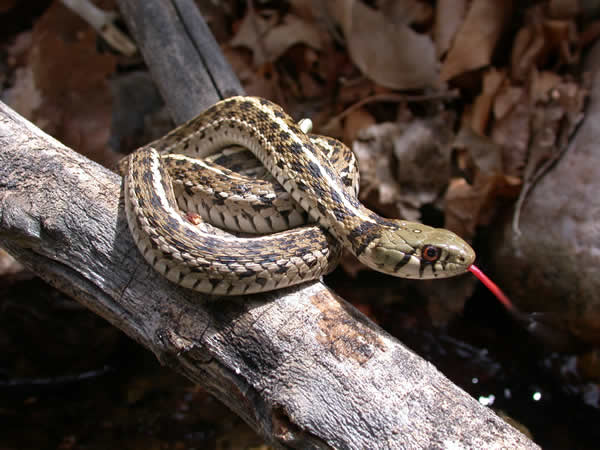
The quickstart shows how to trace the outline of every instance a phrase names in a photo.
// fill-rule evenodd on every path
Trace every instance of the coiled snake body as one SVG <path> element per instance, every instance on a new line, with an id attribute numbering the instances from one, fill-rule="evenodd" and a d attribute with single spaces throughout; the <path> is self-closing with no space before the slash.
<path id="1" fill-rule="evenodd" d="M 122 168 L 127 221 L 139 250 L 155 269 L 170 280 L 185 287 L 212 294 L 232 295 L 273 290 L 317 278 L 333 269 L 340 253 L 339 242 L 368 266 L 391 275 L 409 278 L 442 278 L 464 273 L 473 262 L 475 255 L 470 246 L 452 232 L 412 222 L 382 218 L 365 207 L 357 200 L 356 187 L 347 181 L 355 176 L 349 168 L 344 177 L 322 149 L 329 144 L 333 148 L 341 146 L 339 142 L 328 138 L 309 136 L 278 106 L 267 100 L 250 97 L 234 97 L 219 102 L 200 115 L 162 138 L 139 149 L 129 156 Z M 170 176 L 195 163 L 185 157 L 202 158 L 230 145 L 240 145 L 249 149 L 316 224 L 258 237 L 236 236 L 193 224 L 180 212 Z M 238 215 L 221 211 L 217 215 L 219 224 L 245 231 L 241 217 L 253 227 L 257 217 L 261 216 L 259 223 L 275 221 L 264 215 L 265 206 L 254 208 L 254 216 L 246 211 Z M 233 192 L 219 192 L 222 204 L 245 188 L 243 181 Z M 193 189 L 184 183 L 178 195 L 193 194 Z M 216 169 L 216 176 L 222 180 L 232 172 Z M 267 205 L 275 201 L 271 194 L 261 194 Z M 273 213 L 280 219 L 281 213 Z"/>

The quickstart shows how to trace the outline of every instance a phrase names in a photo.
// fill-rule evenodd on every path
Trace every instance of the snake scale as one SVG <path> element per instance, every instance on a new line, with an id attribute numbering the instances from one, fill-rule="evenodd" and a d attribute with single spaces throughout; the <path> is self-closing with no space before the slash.
<path id="1" fill-rule="evenodd" d="M 203 113 L 159 139 L 135 151 L 122 164 L 126 216 L 134 241 L 146 260 L 162 275 L 179 285 L 205 293 L 219 295 L 239 295 L 273 290 L 318 278 L 334 269 L 340 254 L 340 244 L 351 252 L 364 264 L 378 271 L 405 278 L 442 278 L 466 273 L 476 256 L 468 244 L 452 232 L 409 221 L 386 219 L 369 210 L 358 201 L 351 171 L 344 176 L 327 154 L 327 146 L 338 148 L 344 144 L 329 138 L 308 135 L 277 105 L 267 100 L 253 97 L 232 97 L 217 103 Z M 250 150 L 280 185 L 315 223 L 261 236 L 236 235 L 208 228 L 204 223 L 198 224 L 180 210 L 172 178 L 178 175 L 177 167 L 189 173 L 194 159 L 203 158 L 231 145 L 239 145 Z M 250 222 L 270 222 L 262 206 L 238 216 L 224 210 L 217 213 L 219 225 L 244 231 L 239 218 L 244 216 Z M 219 193 L 222 204 L 245 189 L 243 179 L 239 177 L 234 191 Z M 225 183 L 232 171 L 215 168 L 215 176 Z M 262 200 L 268 205 L 275 201 L 271 194 L 262 194 Z M 183 190 L 192 196 L 193 189 L 183 183 Z"/>

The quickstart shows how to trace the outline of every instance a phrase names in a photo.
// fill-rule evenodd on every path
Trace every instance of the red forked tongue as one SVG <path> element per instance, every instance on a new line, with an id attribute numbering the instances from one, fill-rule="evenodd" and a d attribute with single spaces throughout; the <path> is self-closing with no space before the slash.
<path id="1" fill-rule="evenodd" d="M 476 266 L 473 264 L 469 266 L 468 270 L 472 273 L 490 290 L 507 309 L 511 312 L 517 312 L 517 310 L 509 299 L 494 282 L 490 279 Z"/>

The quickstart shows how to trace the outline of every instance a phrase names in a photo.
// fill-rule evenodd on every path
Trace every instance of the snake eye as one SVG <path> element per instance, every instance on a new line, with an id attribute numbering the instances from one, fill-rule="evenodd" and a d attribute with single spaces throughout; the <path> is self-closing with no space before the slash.
<path id="1" fill-rule="evenodd" d="M 430 263 L 432 263 L 436 262 L 439 258 L 441 254 L 441 252 L 439 248 L 435 246 L 431 245 L 427 245 L 423 247 L 422 252 L 422 258 L 426 261 Z"/>

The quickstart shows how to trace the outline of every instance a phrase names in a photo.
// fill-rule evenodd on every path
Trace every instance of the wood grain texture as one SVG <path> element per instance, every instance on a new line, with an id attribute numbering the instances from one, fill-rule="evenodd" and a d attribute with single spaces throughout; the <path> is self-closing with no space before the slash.
<path id="1" fill-rule="evenodd" d="M 192 0 L 149 1 L 119 0 L 118 5 L 128 25 L 176 124 L 180 124 L 192 118 L 219 100 L 234 95 L 242 95 L 244 91 L 194 4 Z"/>
<path id="2" fill-rule="evenodd" d="M 532 442 L 450 382 L 430 364 L 414 354 L 321 284 L 315 283 L 270 294 L 215 301 L 174 285 L 157 275 L 138 252 L 125 223 L 120 177 L 63 146 L 0 103 L 0 245 L 31 270 L 103 317 L 153 352 L 158 359 L 213 393 L 277 448 L 500 448 L 538 448 Z M 143 3 L 123 0 L 119 2 L 126 14 L 135 12 L 136 18 L 128 21 L 139 43 L 141 32 L 148 40 L 173 39 L 153 35 L 159 32 L 152 20 L 168 22 L 172 3 L 154 0 Z M 179 120 L 211 100 L 189 93 L 189 99 L 179 91 L 169 102 Z M 153 51 L 184 53 L 168 44 Z M 160 33 L 183 32 L 169 23 Z M 178 77 L 168 82 L 177 89 Z M 186 64 L 176 71 L 189 72 Z M 179 109 L 180 102 L 193 103 Z M 163 96 L 169 90 L 162 85 Z"/>

